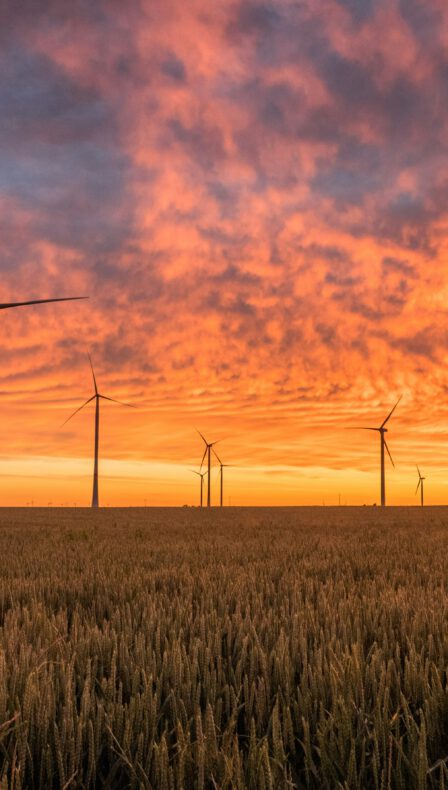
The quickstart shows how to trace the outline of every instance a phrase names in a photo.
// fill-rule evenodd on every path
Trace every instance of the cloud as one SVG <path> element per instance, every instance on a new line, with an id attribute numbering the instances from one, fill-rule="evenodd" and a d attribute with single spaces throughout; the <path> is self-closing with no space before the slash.
<path id="1" fill-rule="evenodd" d="M 186 82 L 186 69 L 182 60 L 176 56 L 175 52 L 170 52 L 164 59 L 161 65 L 161 70 L 163 74 L 176 82 Z"/>
<path id="2" fill-rule="evenodd" d="M 337 0 L 340 5 L 348 9 L 352 17 L 353 21 L 361 24 L 364 23 L 372 16 L 374 7 L 374 0 Z"/>
<path id="3" fill-rule="evenodd" d="M 152 418 L 160 412 L 154 436 L 161 456 L 168 424 L 201 413 L 214 419 L 230 413 L 241 433 L 253 412 L 253 433 L 268 447 L 281 419 L 286 439 L 307 429 L 307 415 L 296 413 L 297 403 L 319 404 L 328 399 L 330 411 L 356 409 L 360 396 L 381 398 L 397 386 L 415 390 L 423 374 L 426 388 L 446 386 L 438 366 L 446 359 L 446 337 L 436 327 L 445 321 L 447 152 L 446 56 L 443 29 L 448 12 L 438 0 L 426 4 L 340 0 L 217 3 L 206 9 L 199 3 L 75 3 L 68 12 L 59 4 L 24 3 L 20 14 L 11 8 L 3 25 L 0 149 L 1 263 L 5 296 L 22 293 L 88 292 L 90 307 L 8 317 L 3 342 L 9 350 L 0 380 L 0 387 L 15 399 L 14 381 L 42 393 L 49 386 L 53 400 L 89 386 L 85 352 L 92 350 L 105 386 L 112 385 L 125 400 L 135 397 Z M 146 451 L 141 429 L 134 428 L 135 455 Z M 58 438 L 48 441 L 48 452 L 58 453 Z M 119 443 L 118 425 L 110 435 Z M 333 461 L 342 464 L 335 447 Z"/>
<path id="4" fill-rule="evenodd" d="M 30 221 L 35 235 L 57 245 L 92 251 L 116 249 L 126 236 L 131 210 L 127 202 L 126 183 L 130 162 L 118 143 L 112 109 L 95 88 L 80 85 L 57 67 L 50 57 L 27 51 L 22 47 L 12 44 L 2 51 L 0 62 L 3 76 L 0 99 L 4 112 L 4 119 L 0 129 L 0 191 L 4 199 L 9 199 L 30 215 Z"/>

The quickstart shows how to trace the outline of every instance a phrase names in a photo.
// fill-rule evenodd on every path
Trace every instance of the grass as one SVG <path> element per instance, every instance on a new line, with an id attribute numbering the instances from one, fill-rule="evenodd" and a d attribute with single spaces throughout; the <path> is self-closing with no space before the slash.
<path id="1" fill-rule="evenodd" d="M 0 510 L 0 788 L 30 788 L 291 788 L 396 789 L 448 788 L 448 512 L 444 509 L 313 508 L 200 510 L 188 509 L 84 510 Z"/>

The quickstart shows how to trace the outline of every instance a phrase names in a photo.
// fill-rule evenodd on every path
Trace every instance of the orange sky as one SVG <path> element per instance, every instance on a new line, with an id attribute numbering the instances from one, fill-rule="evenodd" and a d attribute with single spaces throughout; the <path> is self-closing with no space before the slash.
<path id="1" fill-rule="evenodd" d="M 441 0 L 311 0 L 305 1 L 184 3 L 179 0 L 63 4 L 49 1 L 39 10 L 30 2 L 1 12 L 0 238 L 3 300 L 89 293 L 90 301 L 2 312 L 0 388 L 3 426 L 0 462 L 0 504 L 90 503 L 93 441 L 93 405 L 61 429 L 62 422 L 93 392 L 86 353 L 91 352 L 102 392 L 137 405 L 136 411 L 104 403 L 101 425 L 100 501 L 104 504 L 191 504 L 197 502 L 198 484 L 190 469 L 197 467 L 203 451 L 195 426 L 212 439 L 221 438 L 220 456 L 234 466 L 226 471 L 225 501 L 234 504 L 298 504 L 371 503 L 379 499 L 379 438 L 374 434 L 345 430 L 355 424 L 379 425 L 401 393 L 403 398 L 391 422 L 388 440 L 397 468 L 387 467 L 388 501 L 392 504 L 415 503 L 416 462 L 426 476 L 427 503 L 448 503 L 447 224 L 448 167 L 447 146 L 448 6 Z M 214 502 L 218 498 L 217 469 L 212 477 Z"/>

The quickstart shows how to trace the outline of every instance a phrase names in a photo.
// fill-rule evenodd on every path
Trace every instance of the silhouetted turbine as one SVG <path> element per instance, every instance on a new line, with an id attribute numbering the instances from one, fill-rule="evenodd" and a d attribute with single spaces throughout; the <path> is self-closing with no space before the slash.
<path id="1" fill-rule="evenodd" d="M 63 424 L 64 425 L 68 423 L 72 418 L 88 404 L 94 400 L 95 400 L 95 434 L 94 457 L 93 489 L 92 498 L 92 507 L 99 507 L 98 486 L 98 460 L 99 438 L 99 401 L 102 399 L 116 403 L 125 406 L 135 408 L 134 406 L 103 395 L 99 393 L 91 359 L 89 354 L 89 359 L 93 378 L 95 393 L 70 416 Z"/>
<path id="2" fill-rule="evenodd" d="M 203 478 L 208 474 L 207 470 L 206 472 L 199 472 L 195 470 L 190 470 L 192 473 L 197 475 L 201 478 L 200 481 L 200 506 L 202 509 L 203 505 Z"/>
<path id="3" fill-rule="evenodd" d="M 216 457 L 219 463 L 220 467 L 220 505 L 222 508 L 223 504 L 223 468 L 225 468 L 231 466 L 230 464 L 223 464 L 221 460 L 215 450 L 213 449 L 214 454 Z"/>
<path id="4" fill-rule="evenodd" d="M 207 485 L 207 507 L 210 507 L 211 502 L 210 499 L 211 490 L 210 486 L 211 474 L 211 449 L 217 442 L 208 443 L 205 438 L 198 429 L 196 429 L 199 434 L 204 442 L 205 448 L 203 456 L 201 461 L 200 468 L 201 470 L 205 458 L 207 455 L 207 472 L 208 476 Z"/>
<path id="5" fill-rule="evenodd" d="M 416 495 L 420 486 L 421 500 L 421 506 L 425 505 L 424 504 L 424 481 L 426 478 L 421 476 L 421 475 L 418 465 L 417 468 L 419 479 L 415 493 Z"/>
<path id="6" fill-rule="evenodd" d="M 380 432 L 381 454 L 381 506 L 385 506 L 386 502 L 385 487 L 385 448 L 387 452 L 394 468 L 395 466 L 386 441 L 385 436 L 387 429 L 385 426 L 391 417 L 402 397 L 401 395 L 397 402 L 379 428 L 374 428 L 362 426 L 356 426 L 357 429 L 376 431 Z"/>

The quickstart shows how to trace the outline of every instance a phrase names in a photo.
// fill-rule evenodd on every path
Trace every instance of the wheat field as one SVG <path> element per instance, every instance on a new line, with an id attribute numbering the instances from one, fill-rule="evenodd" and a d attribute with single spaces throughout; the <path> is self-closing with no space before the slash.
<path id="1" fill-rule="evenodd" d="M 0 546 L 2 561 L 0 597 L 0 788 L 35 788 L 338 788 L 367 790 L 448 788 L 448 510 L 442 509 L 325 508 L 219 509 L 4 509 L 0 511 Z"/>

